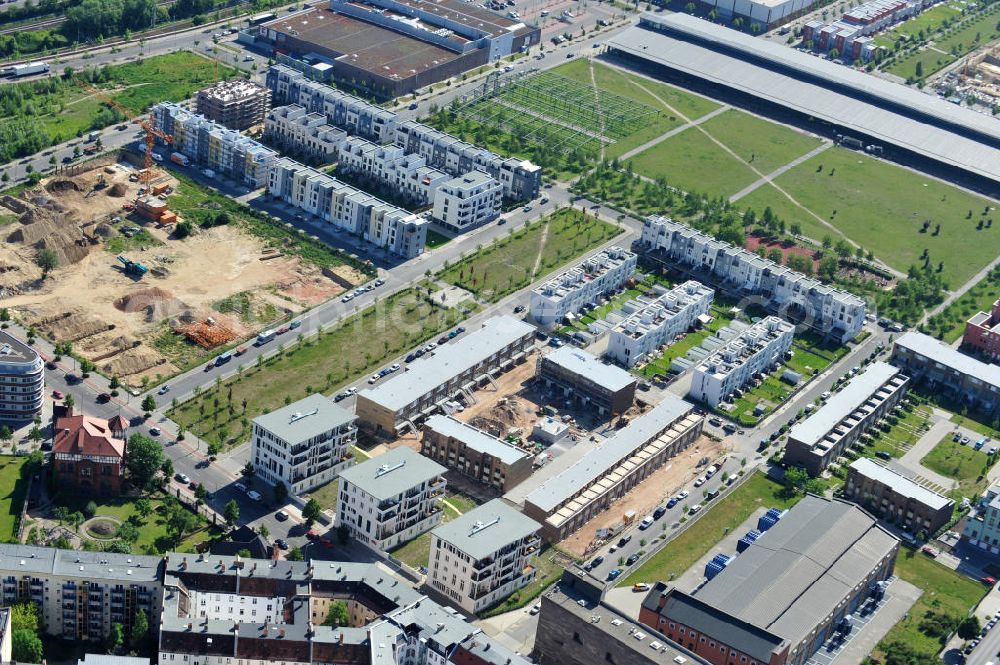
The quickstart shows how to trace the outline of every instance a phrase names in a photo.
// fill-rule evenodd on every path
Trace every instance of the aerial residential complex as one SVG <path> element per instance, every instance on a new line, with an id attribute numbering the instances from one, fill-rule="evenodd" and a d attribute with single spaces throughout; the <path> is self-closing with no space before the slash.
<path id="1" fill-rule="evenodd" d="M 314 394 L 272 412 L 253 419 L 250 456 L 256 475 L 272 485 L 283 483 L 291 495 L 300 495 L 336 479 L 341 471 L 353 463 L 351 448 L 356 441 L 357 428 L 354 422 L 355 416 L 319 394 Z"/>
<path id="2" fill-rule="evenodd" d="M 978 547 L 995 555 L 1000 553 L 1000 484 L 994 483 L 983 493 L 966 518 L 961 536 L 963 541 Z"/>
<path id="3" fill-rule="evenodd" d="M 551 477 L 524 498 L 524 513 L 542 524 L 542 535 L 550 542 L 557 542 L 574 532 L 641 482 L 669 459 L 692 444 L 701 434 L 704 418 L 696 414 L 692 405 L 668 393 L 659 404 L 617 431 L 563 471 Z"/>
<path id="4" fill-rule="evenodd" d="M 911 533 L 918 534 L 922 531 L 930 537 L 951 521 L 955 501 L 921 485 L 897 463 L 883 465 L 872 459 L 862 457 L 852 462 L 848 468 L 848 474 L 844 487 L 844 496 L 860 505 L 876 516 L 903 527 Z"/>
<path id="5" fill-rule="evenodd" d="M 896 23 L 918 15 L 925 9 L 935 4 L 937 0 L 870 0 L 843 13 L 839 20 L 827 24 L 820 20 L 808 21 L 802 28 L 802 38 L 804 42 L 812 42 L 813 48 L 822 52 L 827 52 L 836 49 L 846 61 L 853 61 L 858 59 L 869 60 L 875 52 L 876 44 L 871 36 L 890 27 Z"/>
<path id="6" fill-rule="evenodd" d="M 929 390 L 949 396 L 989 415 L 995 412 L 1000 406 L 1000 368 L 992 364 L 988 364 L 966 355 L 927 335 L 917 332 L 907 332 L 894 341 L 891 363 L 905 370 L 915 385 L 923 385 Z"/>
<path id="7" fill-rule="evenodd" d="M 696 278 L 741 295 L 755 295 L 765 299 L 770 309 L 780 314 L 789 316 L 841 343 L 852 340 L 862 329 L 866 315 L 866 303 L 856 295 L 823 284 L 818 280 L 761 257 L 745 249 L 736 247 L 692 228 L 663 217 L 650 217 L 645 221 L 641 241 L 650 259 L 661 262 L 666 269 L 675 270 L 679 264 Z"/>
<path id="8" fill-rule="evenodd" d="M 297 103 L 272 109 L 265 118 L 264 139 L 271 144 L 300 156 L 308 162 L 322 164 L 336 161 L 341 145 L 347 140 L 347 132 L 327 124 L 326 116 L 315 112 L 311 113 Z"/>
<path id="9" fill-rule="evenodd" d="M 1000 356 L 1000 299 L 993 303 L 990 312 L 979 312 L 971 317 L 967 322 L 962 341 L 963 345 L 980 353 L 987 358 L 995 362 Z"/>
<path id="10" fill-rule="evenodd" d="M 561 322 L 568 316 L 577 314 L 583 306 L 596 301 L 606 294 L 622 287 L 634 273 L 637 262 L 637 255 L 616 245 L 598 253 L 559 274 L 532 290 L 529 311 L 535 322 L 545 327 Z"/>
<path id="11" fill-rule="evenodd" d="M 308 78 L 301 72 L 283 65 L 271 66 L 266 75 L 266 82 L 277 104 L 299 104 L 309 111 L 325 114 L 330 124 L 351 134 L 379 144 L 394 143 L 402 147 L 407 154 L 417 153 L 427 160 L 427 165 L 445 172 L 455 178 L 477 170 L 485 172 L 500 183 L 505 198 L 518 201 L 537 197 L 541 187 L 541 168 L 526 160 L 503 157 L 415 121 L 404 121 L 395 113 L 374 105 L 364 100 Z"/>
<path id="12" fill-rule="evenodd" d="M 438 223 L 456 232 L 463 232 L 494 220 L 500 216 L 503 193 L 499 182 L 483 171 L 473 171 L 451 179 L 444 183 L 436 190 L 433 203 L 432 216 Z"/>
<path id="13" fill-rule="evenodd" d="M 880 525 L 874 517 L 852 503 L 808 495 L 790 509 L 780 521 L 693 595 L 663 582 L 657 582 L 644 599 L 638 620 L 710 663 L 745 663 L 749 665 L 802 665 L 835 634 L 845 616 L 854 613 L 872 594 L 877 584 L 891 578 L 900 541 Z"/>
<path id="14" fill-rule="evenodd" d="M 41 413 L 44 389 L 44 368 L 41 356 L 32 348 L 4 330 L 0 332 L 0 421 L 14 423 L 31 421 L 36 415 Z"/>
<path id="15" fill-rule="evenodd" d="M 256 43 L 269 45 L 282 60 L 308 71 L 313 75 L 382 99 L 397 97 L 523 50 L 540 42 L 540 29 L 490 11 L 479 5 L 463 3 L 458 0 L 437 0 L 432 7 L 415 0 L 331 1 L 263 24 L 254 29 Z"/>
<path id="16" fill-rule="evenodd" d="M 538 533 L 540 525 L 500 499 L 495 499 L 435 528 L 432 532 L 429 562 L 429 585 L 466 612 L 473 614 L 494 605 L 535 579 L 536 569 L 531 564 L 541 545 Z"/>
<path id="17" fill-rule="evenodd" d="M 525 450 L 452 417 L 438 414 L 431 416 L 425 421 L 421 449 L 422 454 L 442 464 L 501 492 L 507 492 L 531 475 L 533 455 Z"/>
<path id="18" fill-rule="evenodd" d="M 373 244 L 406 258 L 412 258 L 422 253 L 425 249 L 427 220 L 344 183 L 333 177 L 288 158 L 283 157 L 272 162 L 266 181 L 269 193 L 296 208 L 316 216 Z"/>
<path id="19" fill-rule="evenodd" d="M 387 551 L 431 529 L 441 522 L 443 516 L 438 501 L 443 496 L 446 483 L 443 474 L 446 468 L 404 446 L 391 450 L 341 472 L 337 506 L 338 524 L 348 527 L 353 537 L 377 552 Z"/>
<path id="20" fill-rule="evenodd" d="M 715 291 L 694 280 L 690 280 L 653 298 L 643 296 L 625 307 L 634 308 L 625 319 L 615 324 L 610 333 L 606 355 L 629 367 L 648 359 L 652 353 L 664 345 L 668 345 L 679 335 L 695 327 L 701 318 L 709 314 Z"/>
<path id="21" fill-rule="evenodd" d="M 405 430 L 415 430 L 417 424 L 437 411 L 443 403 L 468 394 L 489 380 L 491 376 L 502 372 L 523 361 L 533 346 L 535 327 L 509 316 L 497 316 L 486 321 L 480 329 L 470 332 L 430 357 L 426 356 L 408 364 L 408 371 L 387 378 L 376 387 L 361 391 L 357 396 L 356 413 L 363 426 L 377 433 L 394 436 Z"/>
<path id="22" fill-rule="evenodd" d="M 270 105 L 271 93 L 269 89 L 251 81 L 238 79 L 220 82 L 208 88 L 198 91 L 196 102 L 197 112 L 211 121 L 221 124 L 230 129 L 241 131 L 263 124 Z"/>
<path id="23" fill-rule="evenodd" d="M 621 415 L 631 407 L 634 402 L 637 378 L 628 372 L 614 365 L 608 364 L 583 350 L 567 346 L 563 346 L 539 359 L 535 378 L 547 388 L 568 401 L 572 401 L 585 410 L 594 410 L 602 417 Z"/>
<path id="24" fill-rule="evenodd" d="M 910 380 L 894 366 L 881 362 L 875 362 L 851 379 L 834 395 L 814 413 L 802 421 L 793 425 L 789 431 L 784 460 L 787 464 L 801 466 L 815 476 L 822 472 L 860 438 L 862 434 L 891 412 L 904 396 Z"/>
<path id="25" fill-rule="evenodd" d="M 359 137 L 353 136 L 346 139 L 341 146 L 337 161 L 337 172 L 354 175 L 364 180 L 373 182 L 392 191 L 398 196 L 418 206 L 426 205 L 433 201 L 436 190 L 451 178 L 448 174 L 428 166 L 425 159 L 419 155 L 406 153 L 401 147 L 393 145 L 380 145 Z"/>
<path id="26" fill-rule="evenodd" d="M 794 325 L 774 316 L 769 316 L 749 326 L 701 361 L 694 370 L 689 397 L 715 407 L 732 395 L 735 391 L 743 388 L 753 379 L 774 369 L 782 360 L 791 347 L 794 334 Z"/>

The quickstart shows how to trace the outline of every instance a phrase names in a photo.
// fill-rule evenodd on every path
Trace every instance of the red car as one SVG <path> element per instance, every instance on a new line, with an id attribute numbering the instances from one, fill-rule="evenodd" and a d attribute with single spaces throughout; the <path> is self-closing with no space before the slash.
<path id="1" fill-rule="evenodd" d="M 52 395 L 53 399 L 54 399 L 58 400 L 63 398 L 63 393 L 60 392 L 62 391 L 57 390 L 53 390 Z"/>
<path id="2" fill-rule="evenodd" d="M 211 363 L 207 364 L 204 371 L 208 372 L 214 368 L 214 363 Z"/>
<path id="3" fill-rule="evenodd" d="M 333 547 L 333 544 L 328 538 L 322 537 L 318 539 L 320 540 L 319 541 L 324 547 L 331 548 Z"/>
<path id="4" fill-rule="evenodd" d="M 996 585 L 997 581 L 995 578 L 991 577 L 983 577 L 982 579 L 981 577 L 981 582 L 987 585 L 992 586 Z"/>
<path id="5" fill-rule="evenodd" d="M 309 530 L 305 535 L 306 538 L 310 540 L 316 539 L 319 535 L 315 530 Z"/>
<path id="6" fill-rule="evenodd" d="M 290 330 L 287 326 L 283 326 L 277 330 L 277 334 L 282 334 L 286 333 Z"/>

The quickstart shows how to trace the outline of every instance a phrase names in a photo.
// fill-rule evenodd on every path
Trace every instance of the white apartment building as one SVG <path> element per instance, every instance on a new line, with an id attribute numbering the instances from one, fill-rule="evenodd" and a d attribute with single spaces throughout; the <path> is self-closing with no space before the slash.
<path id="1" fill-rule="evenodd" d="M 341 146 L 348 137 L 345 131 L 328 124 L 324 115 L 317 113 L 310 113 L 301 105 L 294 104 L 271 109 L 264 121 L 265 128 L 264 137 L 270 143 L 298 155 L 313 163 L 327 164 L 335 161 Z"/>
<path id="2" fill-rule="evenodd" d="M 763 298 L 769 308 L 780 315 L 802 320 L 804 324 L 843 343 L 852 339 L 863 329 L 866 313 L 866 302 L 854 294 L 825 285 L 819 280 L 795 271 L 667 218 L 653 216 L 645 221 L 641 241 L 650 259 L 661 262 L 667 269 L 676 269 L 678 265 L 694 273 L 697 278 L 741 296 L 753 295 Z"/>
<path id="3" fill-rule="evenodd" d="M 741 388 L 756 376 L 772 370 L 781 362 L 785 353 L 791 348 L 794 332 L 794 325 L 774 316 L 769 316 L 748 327 L 700 362 L 694 371 L 689 397 L 706 403 L 713 407 L 717 406 L 737 389 Z"/>
<path id="4" fill-rule="evenodd" d="M 44 369 L 42 357 L 31 347 L 5 331 L 0 331 L 0 422 L 21 423 L 32 420 L 34 416 L 41 413 L 44 394 Z"/>
<path id="5" fill-rule="evenodd" d="M 539 531 L 542 526 L 500 499 L 495 499 L 433 529 L 431 533 L 429 572 L 430 586 L 445 596 L 448 600 L 468 613 L 475 614 L 498 603 L 514 592 L 530 583 L 536 577 L 536 569 L 530 565 L 540 547 Z"/>
<path id="6" fill-rule="evenodd" d="M 341 472 L 337 511 L 338 525 L 346 525 L 355 539 L 376 551 L 384 552 L 414 538 L 438 525 L 442 519 L 442 510 L 437 503 L 447 485 L 443 476 L 446 468 L 403 445 Z"/>
<path id="7" fill-rule="evenodd" d="M 646 359 L 651 353 L 663 345 L 671 343 L 678 335 L 693 328 L 701 316 L 709 314 L 715 291 L 694 280 L 690 280 L 653 299 L 643 298 L 633 301 L 638 307 L 611 329 L 606 355 L 628 367 Z"/>
<path id="8" fill-rule="evenodd" d="M 557 324 L 570 314 L 576 314 L 583 305 L 597 300 L 602 296 L 623 286 L 636 270 L 637 256 L 632 252 L 617 246 L 612 246 L 586 259 L 556 276 L 531 292 L 529 310 L 536 323 L 543 326 Z"/>
<path id="9" fill-rule="evenodd" d="M 281 158 L 272 163 L 267 179 L 268 193 L 305 212 L 320 218 L 369 242 L 406 258 L 411 258 L 422 253 L 426 243 L 427 220 L 344 183 L 326 174 L 287 158 Z"/>
<path id="10" fill-rule="evenodd" d="M 369 180 L 391 190 L 415 205 L 421 206 L 431 204 L 438 188 L 451 179 L 449 175 L 427 165 L 425 157 L 415 154 L 407 154 L 402 147 L 392 145 L 382 146 L 359 137 L 350 137 L 342 144 L 338 160 L 338 171 L 357 176 L 362 179 Z"/>
<path id="11" fill-rule="evenodd" d="M 457 232 L 461 232 L 492 221 L 500 216 L 503 193 L 500 183 L 489 175 L 482 171 L 472 171 L 461 176 L 448 180 L 437 189 L 434 196 L 432 217 L 440 224 Z"/>
<path id="12" fill-rule="evenodd" d="M 257 475 L 272 485 L 283 482 L 291 495 L 300 495 L 336 479 L 341 471 L 352 464 L 351 446 L 357 441 L 356 416 L 321 395 L 314 394 L 282 408 L 254 419 L 251 440 L 251 460 Z"/>

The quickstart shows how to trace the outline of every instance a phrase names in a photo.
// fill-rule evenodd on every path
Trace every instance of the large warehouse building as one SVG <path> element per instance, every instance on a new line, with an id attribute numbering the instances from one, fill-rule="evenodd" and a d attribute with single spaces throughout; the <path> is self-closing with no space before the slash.
<path id="1" fill-rule="evenodd" d="M 845 616 L 852 613 L 891 576 L 899 546 L 898 539 L 878 524 L 876 519 L 853 503 L 806 495 L 788 514 L 709 582 L 692 595 L 659 581 L 642 602 L 639 621 L 715 665 L 802 665 L 835 633 Z"/>
<path id="2" fill-rule="evenodd" d="M 452 0 L 437 0 L 429 4 L 416 0 L 330 0 L 328 6 L 319 5 L 260 25 L 254 38 L 270 45 L 275 52 L 302 62 L 319 77 L 380 98 L 394 98 L 527 48 L 540 42 L 540 30 L 514 19 L 509 19 L 475 4 Z"/>
<path id="3" fill-rule="evenodd" d="M 681 13 L 665 15 L 644 14 L 637 25 L 608 40 L 609 51 L 636 64 L 656 76 L 823 135 L 851 137 L 894 160 L 988 194 L 995 194 L 1000 183 L 1000 125 L 995 119 L 946 102 L 932 96 L 804 53 Z"/>

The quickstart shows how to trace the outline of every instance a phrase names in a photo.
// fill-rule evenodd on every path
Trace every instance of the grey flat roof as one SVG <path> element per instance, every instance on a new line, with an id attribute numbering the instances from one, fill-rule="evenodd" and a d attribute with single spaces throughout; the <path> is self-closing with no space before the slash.
<path id="1" fill-rule="evenodd" d="M 938 510 L 953 504 L 952 500 L 920 485 L 911 479 L 884 466 L 869 458 L 862 457 L 854 461 L 850 466 L 864 476 L 882 483 L 901 495 L 914 500 L 933 509 Z"/>
<path id="2" fill-rule="evenodd" d="M 862 372 L 853 378 L 838 392 L 830 397 L 828 401 L 809 417 L 793 426 L 789 432 L 789 437 L 813 447 L 822 440 L 833 428 L 867 401 L 877 390 L 898 373 L 899 369 L 880 361 L 872 364 Z"/>
<path id="3" fill-rule="evenodd" d="M 635 419 L 627 426 L 604 441 L 571 466 L 551 478 L 526 496 L 525 500 L 547 513 L 551 513 L 568 499 L 590 485 L 609 469 L 647 443 L 657 434 L 686 414 L 693 410 L 693 406 L 680 398 L 668 394 L 660 404 L 645 414 Z"/>
<path id="4" fill-rule="evenodd" d="M 895 537 L 880 526 L 873 517 L 852 503 L 809 495 L 805 497 L 762 537 L 697 592 L 696 597 L 710 607 L 787 639 L 794 645 L 799 643 L 835 610 L 898 543 Z M 740 650 L 739 643 L 730 645 Z"/>
<path id="5" fill-rule="evenodd" d="M 31 364 L 39 357 L 38 353 L 31 347 L 26 344 L 16 337 L 5 331 L 0 331 L 0 365 L 11 363 Z"/>
<path id="6" fill-rule="evenodd" d="M 354 414 L 340 407 L 320 394 L 311 394 L 305 398 L 272 412 L 254 418 L 253 422 L 257 425 L 283 440 L 293 443 L 307 440 L 352 421 L 356 418 Z"/>
<path id="7" fill-rule="evenodd" d="M 449 522 L 440 525 L 433 529 L 432 534 L 470 556 L 474 560 L 486 558 L 512 542 L 522 539 L 538 531 L 541 525 L 524 515 L 501 499 L 495 499 L 472 510 Z"/>
<path id="8" fill-rule="evenodd" d="M 14 544 L 0 544 L 0 570 L 18 574 L 48 574 L 86 579 L 117 581 L 137 583 L 159 583 L 162 557 L 143 555 L 130 555 L 101 552 L 78 551 Z"/>
<path id="9" fill-rule="evenodd" d="M 439 464 L 405 446 L 401 446 L 340 472 L 340 477 L 381 501 L 393 498 L 420 484 L 443 474 L 447 470 Z"/>
<path id="10" fill-rule="evenodd" d="M 987 384 L 1000 387 L 1000 366 L 983 362 L 962 353 L 928 335 L 912 331 L 906 333 L 896 340 L 895 344 L 959 372 L 977 379 Z"/>
<path id="11" fill-rule="evenodd" d="M 1000 140 L 1000 123 L 994 119 L 909 88 L 835 64 L 813 56 L 681 13 L 665 15 L 644 14 L 642 18 L 671 31 L 671 35 L 640 27 L 633 27 L 608 40 L 608 45 L 621 51 L 696 77 L 742 91 L 845 128 L 854 130 L 989 179 L 1000 181 L 1000 150 L 940 127 L 919 121 L 836 90 L 836 86 L 851 88 L 862 94 L 914 109 L 949 123 L 969 128 L 995 140 Z M 800 75 L 794 76 L 747 61 L 751 59 L 767 61 L 771 67 L 796 70 Z"/>
<path id="12" fill-rule="evenodd" d="M 448 382 L 524 336 L 534 334 L 534 327 L 518 319 L 504 315 L 491 318 L 485 322 L 480 330 L 470 332 L 462 338 L 439 348 L 433 356 L 420 358 L 408 364 L 406 371 L 391 378 L 377 387 L 363 391 L 359 394 L 390 411 L 397 411 L 439 386 Z"/>
<path id="13" fill-rule="evenodd" d="M 544 357 L 545 361 L 554 363 L 570 372 L 584 376 L 612 392 L 620 391 L 637 382 L 637 378 L 628 372 L 614 365 L 602 362 L 599 358 L 581 349 L 569 346 L 563 346 Z"/>
<path id="14" fill-rule="evenodd" d="M 529 453 L 452 417 L 443 415 L 433 415 L 426 420 L 424 424 L 426 428 L 463 442 L 467 447 L 495 458 L 506 464 L 512 464 L 529 456 Z"/>

